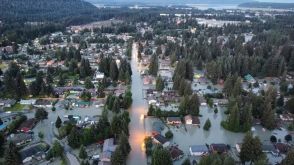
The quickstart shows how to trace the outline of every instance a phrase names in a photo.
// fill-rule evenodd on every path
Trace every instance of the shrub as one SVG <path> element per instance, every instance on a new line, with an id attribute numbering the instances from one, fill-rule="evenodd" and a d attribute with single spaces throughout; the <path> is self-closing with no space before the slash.
<path id="1" fill-rule="evenodd" d="M 218 113 L 218 109 L 217 106 L 214 110 L 214 113 L 217 114 Z"/>
<path id="2" fill-rule="evenodd" d="M 276 143 L 277 141 L 276 135 L 275 137 L 273 134 L 270 138 L 270 140 L 272 143 Z"/>
<path id="3" fill-rule="evenodd" d="M 209 119 L 207 119 L 204 125 L 203 129 L 207 131 L 210 129 L 211 125 L 211 123 Z"/>
<path id="4" fill-rule="evenodd" d="M 285 136 L 285 141 L 289 142 L 292 141 L 292 136 L 289 134 Z"/>
<path id="5" fill-rule="evenodd" d="M 165 137 L 168 139 L 174 138 L 173 137 L 173 133 L 169 130 L 165 133 Z"/>

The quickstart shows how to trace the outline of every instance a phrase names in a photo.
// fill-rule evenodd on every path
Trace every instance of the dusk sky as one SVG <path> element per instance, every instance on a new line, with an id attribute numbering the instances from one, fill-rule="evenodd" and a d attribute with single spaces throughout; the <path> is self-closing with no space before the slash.
<path id="1" fill-rule="evenodd" d="M 278 3 L 279 2 L 290 3 L 294 3 L 294 0 L 278 0 L 280 1 L 274 0 L 258 0 L 261 2 L 274 2 Z"/>

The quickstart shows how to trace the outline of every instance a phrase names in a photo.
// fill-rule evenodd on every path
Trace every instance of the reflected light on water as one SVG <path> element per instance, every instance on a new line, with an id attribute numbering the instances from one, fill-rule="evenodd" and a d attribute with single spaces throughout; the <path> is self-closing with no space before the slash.
<path id="1" fill-rule="evenodd" d="M 141 145 L 141 150 L 144 151 L 145 151 L 145 145 L 144 141 Z"/>
<path id="2" fill-rule="evenodd" d="M 144 120 L 144 115 L 142 114 L 141 113 L 140 120 Z"/>

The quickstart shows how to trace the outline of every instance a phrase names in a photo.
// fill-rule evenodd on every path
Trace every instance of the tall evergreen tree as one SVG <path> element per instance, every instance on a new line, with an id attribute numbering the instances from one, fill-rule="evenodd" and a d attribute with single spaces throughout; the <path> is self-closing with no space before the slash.
<path id="1" fill-rule="evenodd" d="M 263 126 L 270 130 L 274 129 L 276 125 L 275 120 L 275 112 L 273 108 L 272 107 L 271 99 L 267 96 L 265 98 L 265 108 L 262 114 L 261 122 Z"/>
<path id="2" fill-rule="evenodd" d="M 18 72 L 15 79 L 16 86 L 16 90 L 15 88 L 16 92 L 17 98 L 22 98 L 26 96 L 28 92 L 27 89 L 26 85 L 25 84 L 21 74 L 19 73 L 21 72 Z"/>
<path id="3" fill-rule="evenodd" d="M 171 156 L 168 150 L 165 149 L 160 146 L 156 146 L 152 153 L 152 158 L 151 165 L 172 165 L 173 163 L 171 157 Z"/>
<path id="4" fill-rule="evenodd" d="M 88 155 L 86 151 L 84 146 L 81 146 L 80 149 L 79 154 L 79 158 L 84 159 L 85 159 L 89 156 Z"/>
<path id="5" fill-rule="evenodd" d="M 111 125 L 111 129 L 114 135 L 117 136 L 121 133 L 122 130 L 121 126 L 122 128 L 122 123 L 119 116 L 115 115 L 112 120 Z"/>
<path id="6" fill-rule="evenodd" d="M 80 147 L 81 143 L 81 136 L 76 127 L 73 127 L 70 133 L 67 138 L 68 141 L 68 145 L 72 147 L 72 148 L 76 148 Z"/>
<path id="7" fill-rule="evenodd" d="M 164 88 L 164 82 L 161 76 L 159 75 L 156 80 L 156 90 L 158 91 L 162 91 Z"/>
<path id="8" fill-rule="evenodd" d="M 199 110 L 200 102 L 197 94 L 193 94 L 190 99 L 189 102 L 189 111 L 188 113 L 192 115 L 197 116 L 199 115 Z"/>
<path id="9" fill-rule="evenodd" d="M 112 110 L 113 112 L 118 113 L 120 112 L 120 102 L 119 98 L 116 97 L 113 103 Z"/>
<path id="10" fill-rule="evenodd" d="M 8 147 L 5 151 L 4 160 L 5 158 L 5 163 L 9 164 L 10 165 L 17 165 L 21 164 L 20 157 L 19 153 L 14 143 L 10 142 L 9 141 Z"/>
<path id="11" fill-rule="evenodd" d="M 248 131 L 250 130 L 252 123 L 252 107 L 251 103 L 250 106 L 247 102 L 247 104 L 245 104 L 243 112 L 244 113 L 243 118 L 244 118 L 243 125 L 243 132 Z"/>
<path id="12" fill-rule="evenodd" d="M 111 164 L 116 165 L 124 165 L 126 164 L 125 160 L 126 162 L 126 157 L 125 159 L 124 155 L 121 150 L 117 148 L 111 156 Z"/>
<path id="13" fill-rule="evenodd" d="M 91 89 L 95 88 L 93 83 L 92 82 L 90 77 L 86 77 L 85 81 L 84 85 L 85 83 L 85 88 L 87 89 Z"/>
<path id="14" fill-rule="evenodd" d="M 237 104 L 237 102 L 232 108 L 230 111 L 230 114 L 228 118 L 228 128 L 233 131 L 238 132 L 240 127 L 240 115 L 239 108 Z"/>
<path id="15" fill-rule="evenodd" d="M 157 74 L 159 67 L 158 56 L 155 54 L 154 53 L 151 57 L 149 67 L 149 74 L 154 75 L 152 76 L 157 76 Z"/>
<path id="16" fill-rule="evenodd" d="M 55 125 L 56 128 L 60 128 L 62 123 L 62 122 L 59 116 L 58 116 L 56 120 Z"/>
<path id="17" fill-rule="evenodd" d="M 131 150 L 131 147 L 129 143 L 128 138 L 123 132 L 120 136 L 119 143 L 119 149 L 121 150 L 125 157 L 127 157 Z"/>
<path id="18" fill-rule="evenodd" d="M 250 162 L 251 163 L 257 161 L 263 157 L 264 156 L 262 150 L 262 144 L 259 139 L 258 137 L 253 137 L 252 133 L 250 132 L 246 134 L 243 140 L 242 146 L 241 147 L 240 158 L 242 163 Z"/>
<path id="19" fill-rule="evenodd" d="M 79 70 L 80 76 L 80 78 L 85 78 L 89 76 L 91 76 L 92 72 L 90 65 L 89 60 L 85 59 L 82 59 L 81 62 Z"/>
<path id="20" fill-rule="evenodd" d="M 294 150 L 293 149 L 288 152 L 286 157 L 282 160 L 281 165 L 294 165 Z"/>
<path id="21" fill-rule="evenodd" d="M 110 68 L 109 75 L 112 80 L 115 81 L 118 79 L 118 73 L 119 75 L 118 70 L 118 68 L 115 60 L 112 60 L 110 64 Z"/>

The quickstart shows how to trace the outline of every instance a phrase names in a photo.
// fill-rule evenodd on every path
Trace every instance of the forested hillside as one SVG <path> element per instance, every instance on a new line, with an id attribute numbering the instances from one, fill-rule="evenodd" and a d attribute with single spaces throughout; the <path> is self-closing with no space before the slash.
<path id="1" fill-rule="evenodd" d="M 79 23 L 88 22 L 95 18 L 99 17 L 97 11 L 98 9 L 93 5 L 91 3 L 80 0 L 1 0 L 0 7 L 0 20 L 6 22 L 23 22 L 28 21 L 32 22 L 37 21 L 64 21 L 69 24 L 75 23 Z"/>
<path id="2" fill-rule="evenodd" d="M 0 26 L 0 46 L 11 45 L 11 42 L 21 43 L 26 42 L 32 39 L 42 35 L 56 31 L 61 31 L 65 30 L 65 26 L 82 24 L 100 20 L 106 20 L 114 17 L 115 11 L 107 9 L 99 9 L 90 3 L 82 0 L 1 0 L 0 7 L 0 20 L 2 23 Z"/>

